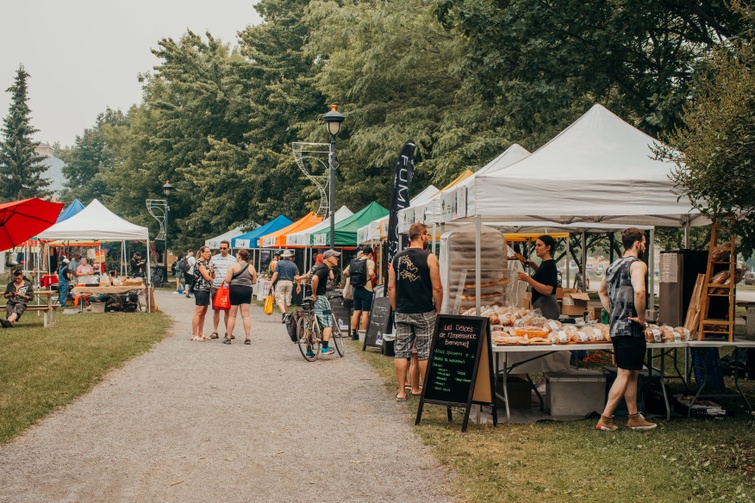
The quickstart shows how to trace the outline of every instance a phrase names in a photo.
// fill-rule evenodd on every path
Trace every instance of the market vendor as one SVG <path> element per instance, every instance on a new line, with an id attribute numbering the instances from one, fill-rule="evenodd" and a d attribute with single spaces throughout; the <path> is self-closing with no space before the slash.
<path id="1" fill-rule="evenodd" d="M 92 265 L 88 263 L 87 258 L 83 257 L 81 259 L 81 263 L 76 269 L 75 275 L 78 277 L 88 276 L 87 277 L 94 275 L 94 271 Z"/>
<path id="2" fill-rule="evenodd" d="M 559 319 L 560 311 L 556 297 L 556 290 L 558 286 L 558 272 L 553 255 L 556 250 L 556 242 L 554 238 L 548 235 L 542 235 L 536 239 L 535 255 L 542 260 L 539 265 L 531 260 L 525 260 L 524 264 L 532 267 L 536 272 L 531 276 L 524 272 L 518 272 L 518 279 L 527 282 L 532 288 L 532 307 L 540 310 L 545 318 L 552 319 Z"/>
<path id="3" fill-rule="evenodd" d="M 13 272 L 14 281 L 8 284 L 5 291 L 4 296 L 7 300 L 6 311 L 7 319 L 0 319 L 0 324 L 5 328 L 12 328 L 25 311 L 28 303 L 33 297 L 33 287 L 30 281 L 24 275 L 22 270 L 18 269 Z"/>

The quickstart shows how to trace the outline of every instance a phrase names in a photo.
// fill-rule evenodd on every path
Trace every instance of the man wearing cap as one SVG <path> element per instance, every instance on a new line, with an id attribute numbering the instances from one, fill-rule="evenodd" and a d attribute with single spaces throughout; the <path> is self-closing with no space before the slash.
<path id="1" fill-rule="evenodd" d="M 340 252 L 331 249 L 326 251 L 323 255 L 323 262 L 314 269 L 312 277 L 312 286 L 314 306 L 314 311 L 323 330 L 323 339 L 321 351 L 323 355 L 329 355 L 335 352 L 334 348 L 329 346 L 329 341 L 332 331 L 332 312 L 330 304 L 326 294 L 326 287 L 331 268 L 337 265 Z"/>
<path id="2" fill-rule="evenodd" d="M 368 325 L 369 316 L 373 295 L 373 285 L 372 280 L 376 276 L 375 269 L 375 263 L 373 259 L 373 249 L 369 246 L 365 246 L 355 260 L 362 261 L 366 261 L 364 269 L 366 274 L 364 278 L 367 281 L 361 285 L 355 285 L 352 280 L 352 284 L 354 311 L 351 321 L 352 332 L 351 337 L 354 341 L 358 339 L 357 329 L 366 330 Z M 351 277 L 351 263 L 344 272 L 345 276 Z"/>
<path id="3" fill-rule="evenodd" d="M 58 268 L 58 292 L 59 290 L 58 302 L 60 306 L 65 307 L 67 300 L 69 288 L 69 282 L 72 278 L 72 274 L 69 268 L 70 262 L 69 258 L 63 257 Z"/>
<path id="4" fill-rule="evenodd" d="M 282 322 L 284 322 L 288 307 L 291 303 L 293 290 L 293 281 L 299 274 L 298 266 L 294 262 L 294 252 L 291 250 L 285 250 L 282 254 L 277 264 L 271 280 L 275 287 L 275 300 L 282 314 Z"/>

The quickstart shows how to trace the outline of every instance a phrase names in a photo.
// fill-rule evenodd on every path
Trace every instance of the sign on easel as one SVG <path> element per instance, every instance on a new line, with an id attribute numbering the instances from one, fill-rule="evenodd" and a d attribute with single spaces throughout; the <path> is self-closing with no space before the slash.
<path id="1" fill-rule="evenodd" d="M 389 297 L 378 297 L 373 300 L 370 312 L 369 321 L 363 345 L 363 352 L 368 346 L 373 347 L 382 348 L 384 334 L 390 333 L 391 323 L 391 317 L 392 311 Z"/>
<path id="2" fill-rule="evenodd" d="M 424 403 L 429 403 L 447 406 L 449 422 L 452 420 L 451 407 L 465 407 L 462 431 L 466 431 L 472 404 L 487 405 L 492 407 L 493 424 L 497 426 L 497 411 L 494 398 L 494 382 L 489 318 L 484 317 L 439 315 L 436 321 L 427 368 L 415 424 L 420 424 Z"/>

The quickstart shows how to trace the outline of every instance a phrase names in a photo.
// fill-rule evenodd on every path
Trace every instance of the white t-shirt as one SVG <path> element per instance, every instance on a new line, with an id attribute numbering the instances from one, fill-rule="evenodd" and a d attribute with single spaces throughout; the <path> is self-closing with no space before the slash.
<path id="1" fill-rule="evenodd" d="M 210 261 L 210 266 L 215 268 L 215 277 L 213 281 L 213 287 L 218 289 L 224 280 L 231 265 L 237 263 L 237 259 L 233 255 L 229 254 L 224 258 L 220 253 L 212 257 Z"/>
<path id="2" fill-rule="evenodd" d="M 194 266 L 196 262 L 196 260 L 194 256 L 188 256 L 186 260 L 186 262 L 189 267 L 187 271 L 188 276 L 189 275 L 193 275 L 194 273 Z"/>

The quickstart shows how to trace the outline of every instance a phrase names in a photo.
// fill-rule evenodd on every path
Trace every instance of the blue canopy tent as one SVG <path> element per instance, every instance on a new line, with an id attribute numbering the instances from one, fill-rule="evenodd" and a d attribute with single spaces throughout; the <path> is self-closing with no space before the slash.
<path id="1" fill-rule="evenodd" d="M 290 219 L 283 215 L 279 216 L 267 223 L 253 230 L 235 237 L 231 239 L 231 247 L 234 249 L 244 248 L 250 250 L 259 249 L 259 238 L 266 235 L 286 227 L 293 223 Z M 261 257 L 258 253 L 255 261 L 259 271 Z"/>
<path id="2" fill-rule="evenodd" d="M 76 198 L 72 203 L 61 212 L 58 217 L 56 223 L 59 223 L 68 219 L 72 217 L 81 211 L 86 207 Z"/>

